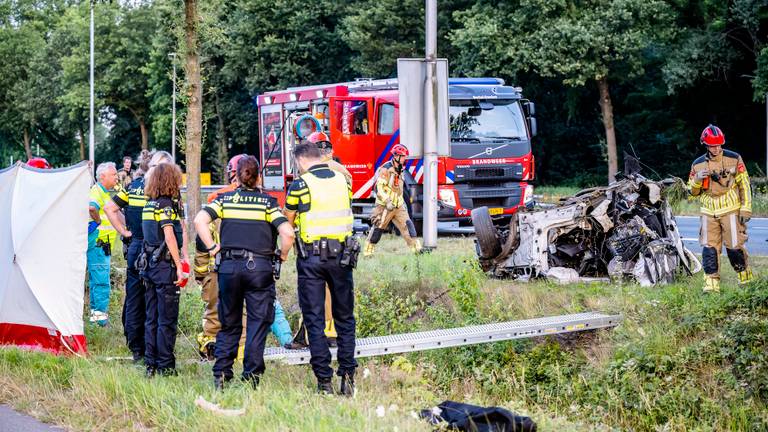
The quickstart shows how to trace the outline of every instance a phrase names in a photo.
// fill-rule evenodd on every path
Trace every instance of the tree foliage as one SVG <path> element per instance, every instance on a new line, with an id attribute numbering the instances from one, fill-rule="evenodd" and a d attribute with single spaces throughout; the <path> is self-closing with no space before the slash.
<path id="1" fill-rule="evenodd" d="M 446 0 L 438 3 L 438 55 L 449 59 L 452 76 L 497 76 L 524 88 L 524 95 L 537 103 L 540 134 L 534 142 L 538 181 L 548 183 L 592 184 L 605 182 L 611 125 L 616 141 L 616 166 L 623 151 L 637 154 L 660 174 L 685 174 L 689 160 L 699 152 L 696 136 L 711 121 L 725 129 L 729 147 L 750 161 L 763 160 L 764 97 L 768 89 L 768 7 L 765 0 L 700 1 L 610 0 Z M 198 38 L 201 106 L 200 125 L 200 168 L 222 182 L 224 162 L 235 153 L 258 153 L 258 117 L 253 98 L 261 92 L 294 86 L 347 81 L 362 76 L 378 78 L 394 76 L 398 57 L 423 56 L 424 44 L 423 1 L 364 0 L 300 2 L 296 0 L 208 0 L 198 3 Z M 0 0 L 0 157 L 3 164 L 38 151 L 59 166 L 84 158 L 88 132 L 89 2 L 74 0 Z M 185 60 L 184 3 L 173 0 L 96 1 L 95 5 L 97 153 L 99 159 L 117 160 L 124 154 L 135 154 L 142 146 L 171 150 L 172 53 L 178 73 L 177 134 L 180 155 L 187 148 L 188 106 L 194 101 L 186 85 Z"/>

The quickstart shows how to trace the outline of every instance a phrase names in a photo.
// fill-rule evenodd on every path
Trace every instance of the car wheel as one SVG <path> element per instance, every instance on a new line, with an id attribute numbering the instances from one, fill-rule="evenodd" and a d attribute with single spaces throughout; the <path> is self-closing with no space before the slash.
<path id="1" fill-rule="evenodd" d="M 497 257 L 501 252 L 501 245 L 497 231 L 494 225 L 487 207 L 479 207 L 471 211 L 471 216 L 475 231 L 478 246 L 481 258 L 490 259 Z"/>

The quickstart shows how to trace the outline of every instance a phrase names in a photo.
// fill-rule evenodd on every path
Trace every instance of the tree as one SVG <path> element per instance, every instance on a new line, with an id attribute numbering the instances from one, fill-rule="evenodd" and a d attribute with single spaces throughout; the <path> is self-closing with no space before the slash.
<path id="1" fill-rule="evenodd" d="M 611 83 L 624 82 L 643 74 L 645 58 L 667 42 L 671 36 L 672 11 L 666 3 L 656 0 L 596 0 L 586 1 L 564 0 L 554 2 L 546 0 L 528 0 L 517 2 L 504 2 L 494 5 L 487 3 L 477 4 L 468 11 L 459 13 L 465 24 L 464 28 L 454 31 L 451 37 L 462 53 L 459 60 L 465 69 L 504 70 L 513 75 L 517 72 L 531 70 L 545 77 L 560 77 L 565 85 L 582 86 L 595 82 L 599 94 L 598 101 L 605 133 L 609 180 L 614 181 L 618 168 L 618 162 L 613 103 L 611 96 Z"/>
<path id="2" fill-rule="evenodd" d="M 9 2 L 5 1 L 0 4 L 0 10 L 5 15 L 0 18 L 0 56 L 3 60 L 0 66 L 0 128 L 6 129 L 8 136 L 15 136 L 22 143 L 27 159 L 33 156 L 32 143 L 39 136 L 44 135 L 44 130 L 51 122 L 55 108 L 52 103 L 57 73 L 55 66 L 49 59 L 46 29 L 50 19 L 55 16 L 49 5 L 26 1 Z"/>
<path id="3" fill-rule="evenodd" d="M 157 20 L 157 15 L 149 4 L 140 4 L 136 6 L 126 5 L 117 7 L 108 37 L 111 58 L 101 78 L 105 101 L 113 107 L 130 112 L 139 126 L 141 137 L 141 149 L 148 149 L 150 128 L 147 123 L 149 117 L 150 101 L 148 97 L 148 85 L 147 66 L 152 39 L 160 24 Z"/>
<path id="4" fill-rule="evenodd" d="M 202 88 L 199 53 L 198 30 L 199 20 L 197 0 L 184 0 L 184 38 L 185 70 L 188 101 L 186 124 L 185 152 L 186 156 L 187 194 L 188 208 L 190 215 L 195 215 L 200 208 L 200 179 L 202 136 Z M 189 217 L 189 234 L 193 237 L 192 217 Z"/>

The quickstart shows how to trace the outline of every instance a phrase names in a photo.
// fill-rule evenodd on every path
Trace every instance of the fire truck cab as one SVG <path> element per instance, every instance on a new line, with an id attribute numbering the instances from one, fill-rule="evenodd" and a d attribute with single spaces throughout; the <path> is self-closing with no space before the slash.
<path id="1" fill-rule="evenodd" d="M 284 203 L 286 188 L 297 174 L 291 155 L 292 149 L 300 139 L 315 130 L 323 130 L 330 136 L 335 156 L 353 175 L 354 212 L 364 220 L 372 208 L 375 196 L 375 175 L 378 168 L 389 160 L 391 148 L 399 141 L 399 97 L 396 79 L 375 80 L 361 79 L 354 82 L 291 88 L 257 95 L 260 120 L 260 155 L 264 170 L 264 189 Z M 471 209 L 486 205 L 494 216 L 512 215 L 520 206 L 531 205 L 533 200 L 534 158 L 531 149 L 531 139 L 536 133 L 535 104 L 522 98 L 522 89 L 505 85 L 501 78 L 451 78 L 449 82 L 451 157 L 440 157 L 438 163 L 438 220 L 469 222 Z M 405 165 L 405 179 L 411 199 L 413 219 L 421 219 L 422 187 L 424 169 L 422 159 L 410 159 Z"/>

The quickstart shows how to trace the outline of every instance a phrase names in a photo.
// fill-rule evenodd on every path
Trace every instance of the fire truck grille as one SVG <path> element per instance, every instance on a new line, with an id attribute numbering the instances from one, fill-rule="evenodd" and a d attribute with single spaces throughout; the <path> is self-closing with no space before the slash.
<path id="1" fill-rule="evenodd" d="M 518 180 L 522 180 L 523 176 L 523 169 L 522 164 L 510 164 L 503 166 L 496 165 L 466 166 L 459 166 L 455 168 L 454 182 L 459 183 L 484 182 L 491 181 Z"/>
<path id="2" fill-rule="evenodd" d="M 474 176 L 477 178 L 498 178 L 504 176 L 504 168 L 482 168 L 474 170 Z"/>

